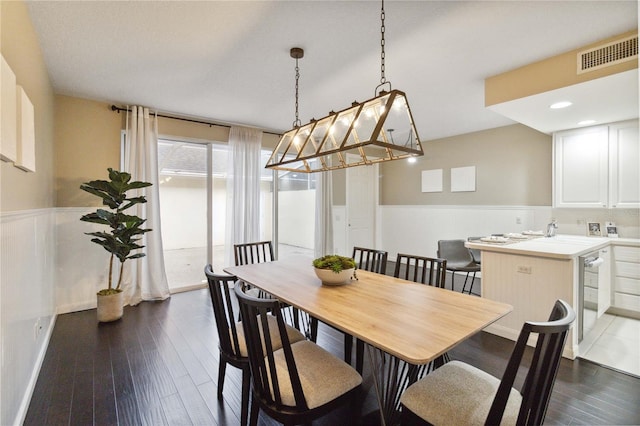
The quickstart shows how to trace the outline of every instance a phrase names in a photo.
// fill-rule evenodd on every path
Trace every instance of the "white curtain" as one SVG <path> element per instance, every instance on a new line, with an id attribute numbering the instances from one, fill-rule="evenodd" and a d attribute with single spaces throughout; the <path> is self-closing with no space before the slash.
<path id="1" fill-rule="evenodd" d="M 225 255 L 225 265 L 234 265 L 233 245 L 243 243 L 260 241 L 260 199 L 261 151 L 262 131 L 250 128 L 236 127 L 231 127 L 229 138 L 229 152 L 227 168 L 227 189 Z"/>
<path id="2" fill-rule="evenodd" d="M 152 186 L 138 190 L 136 195 L 145 195 L 148 202 L 139 204 L 130 209 L 132 213 L 146 219 L 145 227 L 153 230 L 143 235 L 141 242 L 144 247 L 145 257 L 126 261 L 123 279 L 125 304 L 136 305 L 144 300 L 163 300 L 170 296 L 169 288 L 165 268 L 162 243 L 159 199 L 157 117 L 150 116 L 148 108 L 133 106 L 127 116 L 125 157 L 124 170 L 132 175 L 132 180 L 150 182 Z"/>
<path id="3" fill-rule="evenodd" d="M 315 258 L 330 254 L 334 254 L 333 229 L 332 196 L 332 172 L 328 171 L 318 173 L 316 181 L 316 199 L 315 222 L 315 234 L 314 238 L 315 244 L 314 250 Z"/>

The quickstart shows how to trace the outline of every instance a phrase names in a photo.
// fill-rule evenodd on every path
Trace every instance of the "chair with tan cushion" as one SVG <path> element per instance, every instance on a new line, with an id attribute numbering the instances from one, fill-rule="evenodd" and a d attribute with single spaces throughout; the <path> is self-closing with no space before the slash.
<path id="1" fill-rule="evenodd" d="M 245 426 L 248 415 L 250 380 L 249 362 L 244 333 L 241 322 L 235 322 L 239 312 L 235 296 L 230 290 L 238 280 L 235 276 L 226 274 L 222 275 L 214 273 L 211 265 L 207 265 L 205 269 L 219 340 L 219 354 L 218 391 L 217 395 L 219 400 L 223 398 L 223 393 L 226 365 L 229 364 L 242 370 L 241 424 Z M 292 342 L 304 340 L 304 336 L 295 328 L 286 325 L 288 340 Z M 273 337 L 273 345 L 278 348 L 282 346 L 279 333 Z M 266 320 L 271 324 L 276 324 L 275 316 L 269 315 Z"/>
<path id="2" fill-rule="evenodd" d="M 259 263 L 270 262 L 275 260 L 273 245 L 272 241 L 260 241 L 238 244 L 234 244 L 234 258 L 236 266 Z M 281 306 L 287 316 L 287 321 L 302 331 L 311 341 L 316 341 L 318 323 L 317 319 L 311 317 L 307 314 L 284 303 Z M 259 289 L 253 288 L 250 291 L 254 296 L 263 298 L 272 296 Z"/>
<path id="3" fill-rule="evenodd" d="M 547 322 L 525 322 L 501 380 L 485 372 L 463 362 L 451 361 L 407 388 L 401 398 L 403 425 L 445 424 L 452 425 L 539 425 L 543 423 L 568 331 L 576 316 L 574 311 L 565 301 L 557 300 Z M 537 342 L 522 389 L 518 391 L 513 386 L 529 337 L 533 333 L 537 334 Z"/>
<path id="4" fill-rule="evenodd" d="M 340 406 L 350 404 L 352 409 L 351 418 L 357 418 L 360 414 L 359 396 L 358 391 L 363 378 L 350 366 L 309 340 L 293 342 L 289 339 L 284 319 L 277 300 L 256 298 L 244 292 L 242 286 L 236 285 L 235 290 L 243 320 L 242 324 L 246 338 L 252 379 L 252 398 L 250 418 L 250 425 L 256 425 L 260 409 L 275 420 L 286 425 L 303 423 L 307 424 Z M 282 347 L 277 349 L 274 337 L 279 334 Z M 276 319 L 275 324 L 268 319 L 272 311 Z"/>

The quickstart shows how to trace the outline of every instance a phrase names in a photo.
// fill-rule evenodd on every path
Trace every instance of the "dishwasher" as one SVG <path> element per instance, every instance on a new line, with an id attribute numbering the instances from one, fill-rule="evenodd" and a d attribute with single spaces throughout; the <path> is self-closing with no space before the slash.
<path id="1" fill-rule="evenodd" d="M 610 307 L 610 293 L 609 278 L 600 269 L 605 263 L 607 250 L 601 250 L 592 252 L 579 257 L 578 308 L 578 342 L 581 342 L 586 334 L 592 329 L 598 318 Z"/>

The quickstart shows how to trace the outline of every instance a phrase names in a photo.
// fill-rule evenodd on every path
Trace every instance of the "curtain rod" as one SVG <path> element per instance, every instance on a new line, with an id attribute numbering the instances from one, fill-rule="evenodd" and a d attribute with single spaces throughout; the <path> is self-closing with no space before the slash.
<path id="1" fill-rule="evenodd" d="M 209 126 L 218 126 L 222 127 L 231 128 L 230 125 L 204 121 L 175 116 L 166 115 L 157 113 L 156 115 L 159 117 L 189 122 L 208 125 Z M 111 110 L 120 113 L 121 111 L 130 112 L 128 108 L 119 107 L 115 105 L 111 105 Z M 282 134 L 266 131 L 263 130 L 263 133 L 271 134 L 280 137 Z"/>

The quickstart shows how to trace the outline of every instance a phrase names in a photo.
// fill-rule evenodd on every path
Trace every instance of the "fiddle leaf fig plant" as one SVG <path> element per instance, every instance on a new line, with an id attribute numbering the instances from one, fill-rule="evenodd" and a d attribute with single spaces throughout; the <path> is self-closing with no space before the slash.
<path id="1" fill-rule="evenodd" d="M 98 209 L 94 212 L 83 215 L 80 220 L 87 222 L 96 223 L 108 226 L 108 230 L 104 231 L 84 233 L 93 237 L 91 241 L 101 246 L 110 253 L 109 270 L 107 288 L 100 290 L 98 295 L 106 295 L 118 293 L 121 289 L 124 264 L 126 260 L 144 257 L 145 253 L 131 253 L 145 246 L 138 244 L 142 235 L 152 230 L 142 227 L 146 220 L 134 215 L 125 214 L 124 211 L 137 204 L 148 202 L 145 196 L 127 197 L 127 191 L 152 186 L 151 182 L 131 181 L 131 174 L 118 171 L 108 168 L 109 176 L 109 181 L 103 180 L 96 180 L 84 183 L 79 188 L 102 199 L 102 203 L 110 209 Z M 114 257 L 120 261 L 120 272 L 117 285 L 114 287 L 112 282 Z"/>

